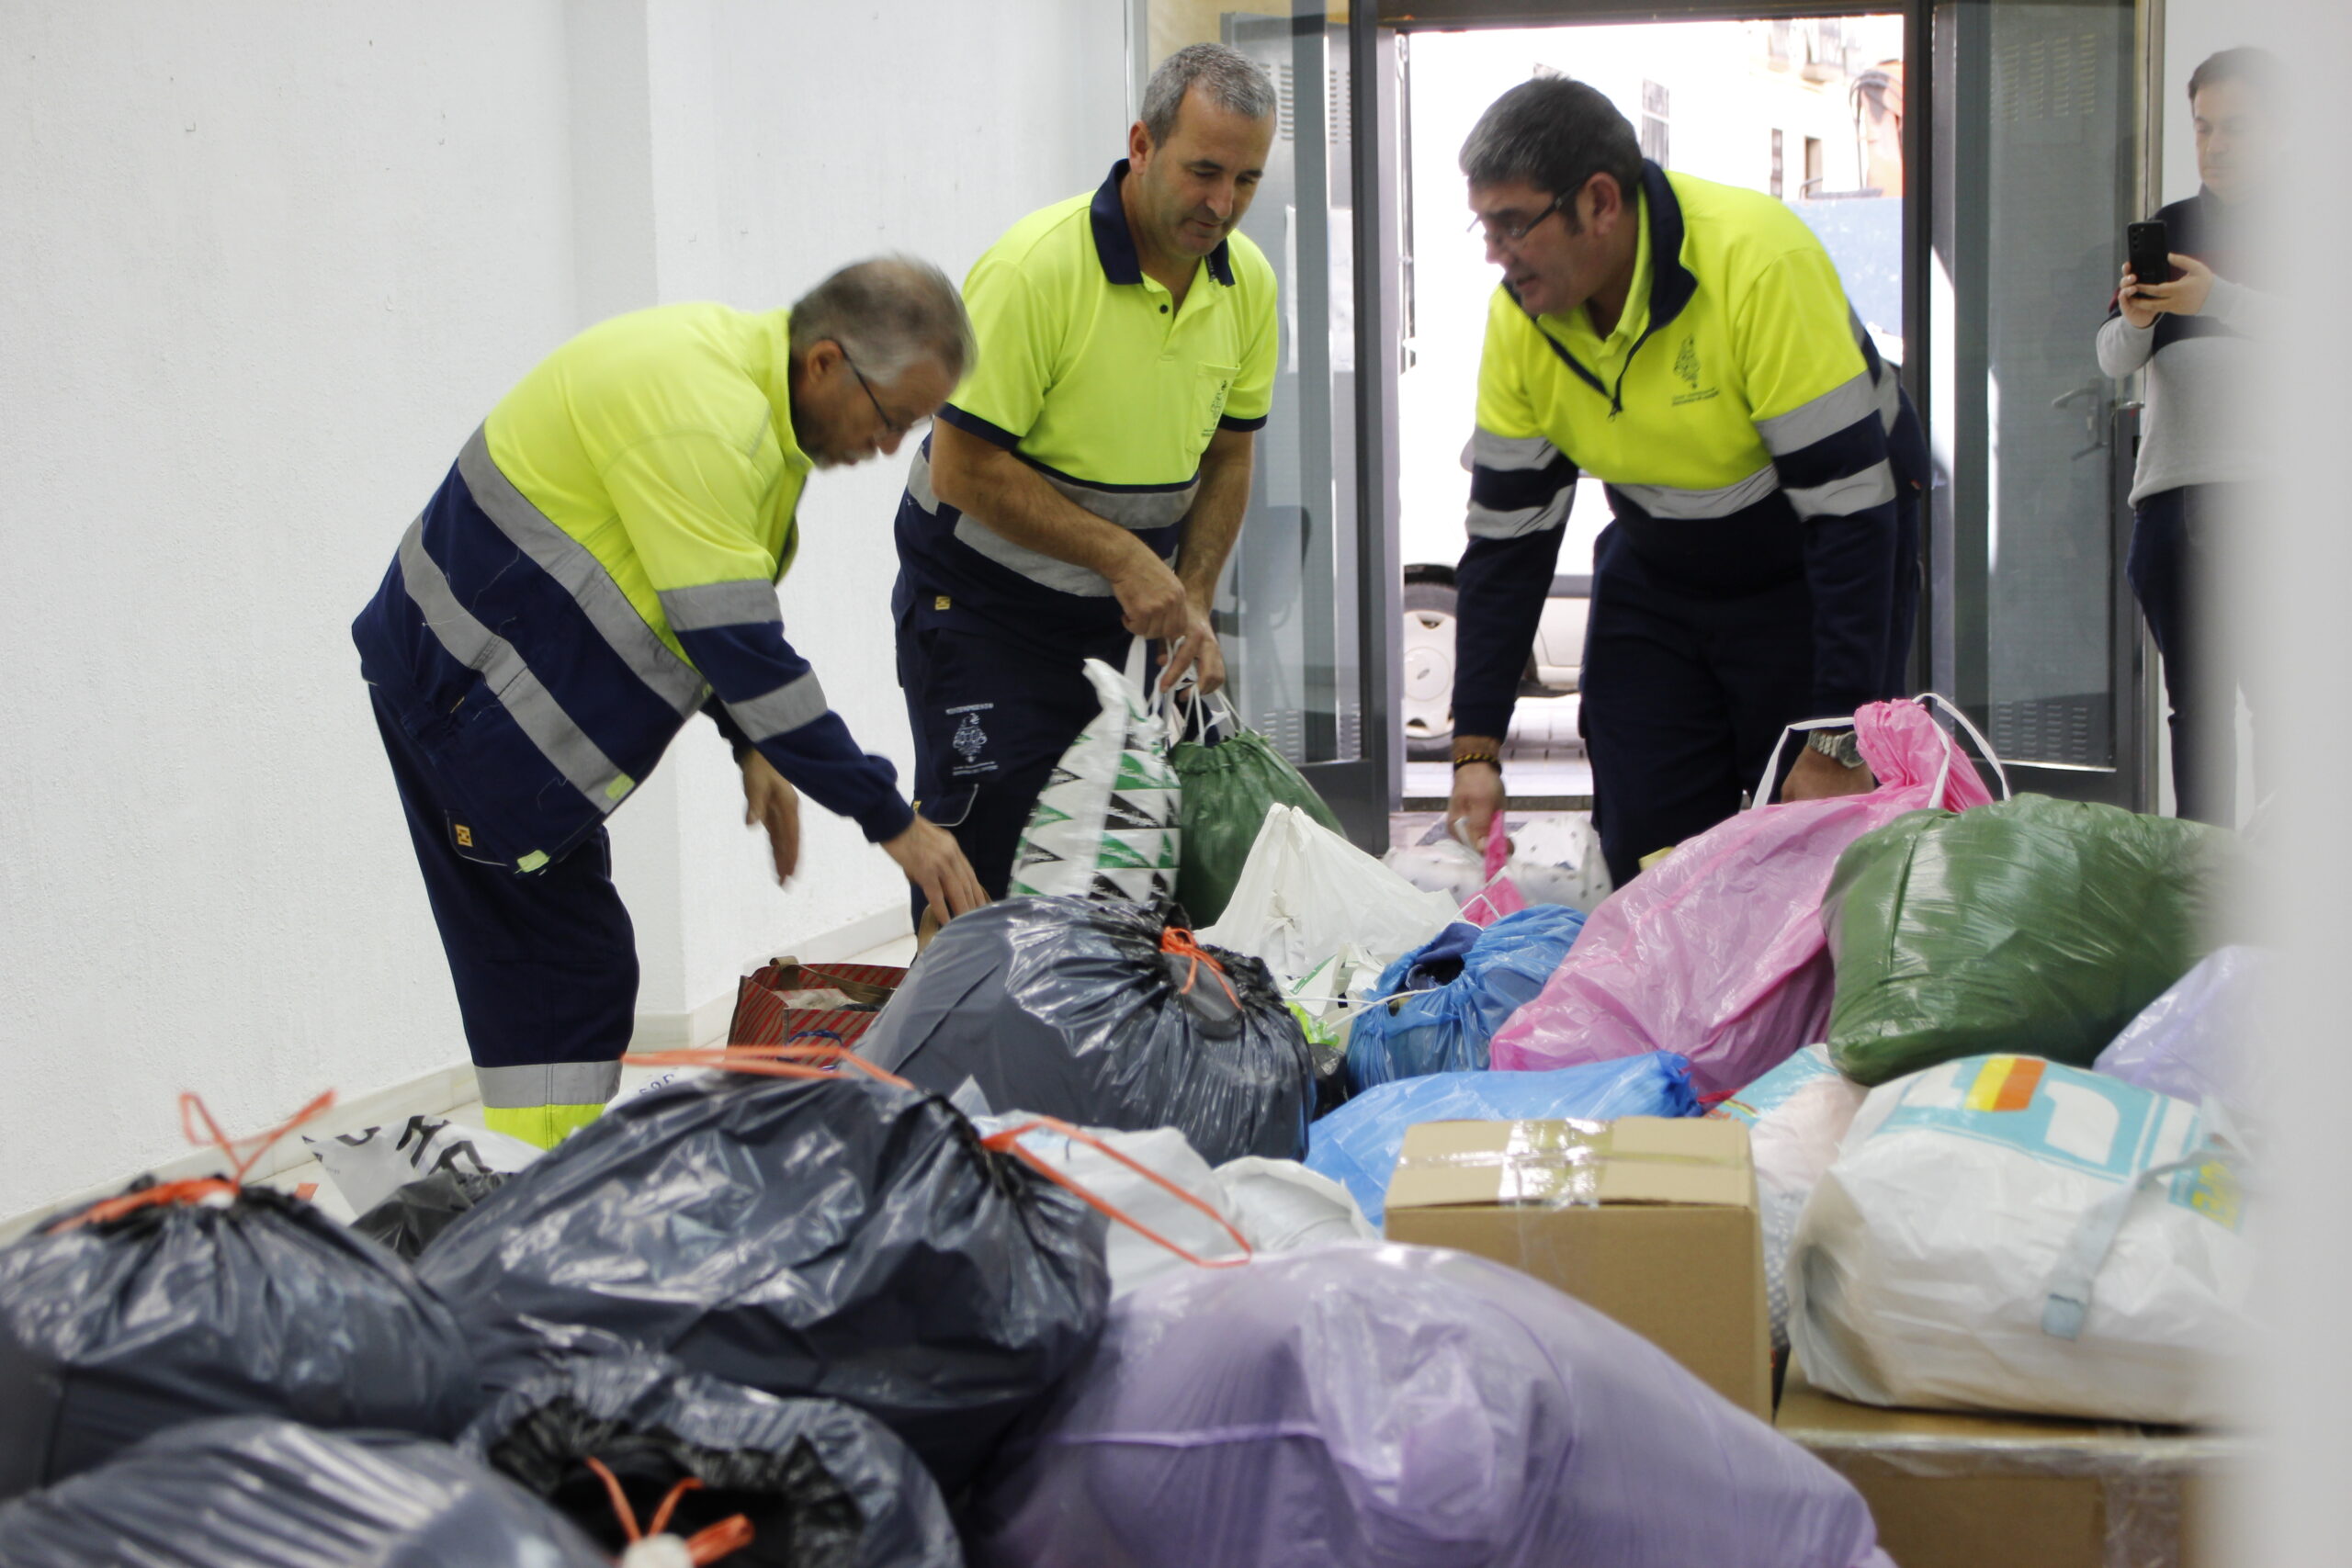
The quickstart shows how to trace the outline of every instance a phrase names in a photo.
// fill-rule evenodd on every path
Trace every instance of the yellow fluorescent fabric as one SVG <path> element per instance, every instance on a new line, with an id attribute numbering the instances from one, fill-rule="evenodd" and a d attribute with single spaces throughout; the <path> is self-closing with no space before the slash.
<path id="1" fill-rule="evenodd" d="M 1254 427 L 1269 412 L 1279 341 L 1273 271 L 1258 247 L 1238 231 L 1227 240 L 1231 285 L 1218 281 L 1208 260 L 1200 264 L 1180 310 L 1166 288 L 1136 268 L 1122 213 L 1107 265 L 1098 243 L 1104 191 L 1067 199 L 1021 220 L 974 265 L 963 290 L 981 348 L 977 366 L 950 400 L 953 408 L 1001 434 L 1023 457 L 1077 480 L 1102 485 L 1175 486 L 1190 481 L 1221 422 Z"/>
<path id="2" fill-rule="evenodd" d="M 484 1124 L 489 1130 L 524 1140 L 542 1148 L 551 1148 L 564 1138 L 598 1119 L 607 1107 L 603 1103 L 581 1105 L 552 1105 L 515 1108 L 484 1107 Z"/>
<path id="3" fill-rule="evenodd" d="M 1503 438 L 1544 435 L 1584 472 L 1611 483 L 1710 490 L 1735 484 L 1771 464 L 1755 422 L 1788 412 L 1866 373 L 1844 292 L 1826 252 L 1803 220 L 1775 198 L 1669 172 L 1667 177 L 1683 209 L 1680 264 L 1697 281 L 1689 304 L 1633 353 L 1649 321 L 1650 291 L 1657 272 L 1645 197 L 1635 283 L 1623 321 L 1605 340 L 1594 332 L 1586 310 L 1533 321 L 1499 288 L 1491 301 L 1480 375 L 1478 426 Z M 1546 333 L 1614 390 L 1623 374 L 1623 410 L 1611 418 L 1611 398 L 1578 377 L 1544 341 Z"/>
<path id="4" fill-rule="evenodd" d="M 746 313 L 713 303 L 658 307 L 613 319 L 582 333 L 539 364 L 493 409 L 485 424 L 490 454 L 496 466 L 550 521 L 592 552 L 672 650 L 684 656 L 655 597 L 662 591 L 749 579 L 775 581 L 788 567 L 797 543 L 793 514 L 811 466 L 791 430 L 786 378 L 789 361 L 787 311 Z"/>

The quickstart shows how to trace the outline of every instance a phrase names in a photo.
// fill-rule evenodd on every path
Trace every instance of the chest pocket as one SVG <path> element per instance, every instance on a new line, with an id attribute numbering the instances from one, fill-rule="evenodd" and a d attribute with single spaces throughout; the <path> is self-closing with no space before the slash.
<path id="1" fill-rule="evenodd" d="M 1198 367 L 1193 406 L 1199 450 L 1204 451 L 1215 434 L 1238 370 L 1238 367 L 1204 364 Z"/>

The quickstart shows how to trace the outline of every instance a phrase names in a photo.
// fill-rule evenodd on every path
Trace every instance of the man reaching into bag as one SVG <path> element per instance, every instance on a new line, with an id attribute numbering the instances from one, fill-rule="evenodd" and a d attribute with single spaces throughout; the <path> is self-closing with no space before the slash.
<path id="1" fill-rule="evenodd" d="M 751 315 L 708 303 L 662 307 L 607 321 L 560 346 L 491 412 L 405 538 L 353 635 L 453 976 L 490 1127 L 547 1146 L 597 1115 L 615 1091 L 633 1024 L 639 971 L 631 925 L 612 880 L 605 818 L 634 792 L 697 708 L 731 741 L 742 769 L 748 816 L 766 827 L 779 879 L 797 862 L 797 790 L 855 822 L 895 860 L 940 919 L 988 901 L 953 840 L 912 813 L 888 761 L 862 751 L 784 634 L 775 585 L 796 557 L 797 504 L 810 469 L 894 452 L 910 427 L 930 415 L 974 358 L 969 324 L 951 284 L 925 263 L 881 258 L 842 269 L 786 310 Z"/>

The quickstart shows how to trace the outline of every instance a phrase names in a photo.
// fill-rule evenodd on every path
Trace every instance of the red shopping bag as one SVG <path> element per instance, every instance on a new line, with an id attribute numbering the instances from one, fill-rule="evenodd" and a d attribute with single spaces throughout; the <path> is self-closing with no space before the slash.
<path id="1" fill-rule="evenodd" d="M 740 981 L 737 1004 L 728 1035 L 729 1044 L 854 1044 L 870 1025 L 908 973 L 903 967 L 851 964 L 802 964 L 789 957 L 774 960 Z M 819 990 L 839 991 L 848 1004 L 817 1008 L 795 1004 L 794 996 Z"/>

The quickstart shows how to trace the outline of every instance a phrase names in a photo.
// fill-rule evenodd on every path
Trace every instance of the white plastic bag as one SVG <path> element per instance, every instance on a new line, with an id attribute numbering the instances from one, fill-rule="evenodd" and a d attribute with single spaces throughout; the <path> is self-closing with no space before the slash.
<path id="1" fill-rule="evenodd" d="M 404 1185 L 445 1168 L 469 1174 L 511 1175 L 523 1169 L 545 1151 L 531 1143 L 483 1128 L 418 1115 L 398 1125 L 372 1127 L 346 1134 L 303 1140 L 325 1175 L 356 1215 L 364 1215 Z"/>
<path id="2" fill-rule="evenodd" d="M 1811 1382 L 1848 1399 L 1885 1405 L 1985 1409 L 2166 1424 L 2211 1423 L 2231 1414 L 2232 1356 L 2246 1343 L 2254 1247 L 2243 1234 L 2236 1162 L 2188 1103 L 2112 1078 L 2029 1056 L 1967 1057 L 1873 1089 L 1804 1212 L 1790 1268 L 1792 1348 Z"/>
<path id="3" fill-rule="evenodd" d="M 1065 753 L 1033 809 L 1016 853 L 1009 890 L 1014 895 L 1060 895 L 1154 904 L 1172 897 L 1179 866 L 1181 783 L 1170 763 L 1168 721 L 1154 710 L 1141 685 L 1143 641 L 1137 638 L 1125 675 L 1100 660 L 1087 659 L 1083 670 L 1101 699 L 1101 710 Z"/>
<path id="4" fill-rule="evenodd" d="M 1758 1182 L 1770 1327 L 1775 1350 L 1788 1346 L 1786 1267 L 1802 1212 L 1820 1177 L 1829 1167 L 1869 1090 L 1843 1077 L 1829 1061 L 1826 1045 L 1813 1044 L 1706 1113 L 1712 1117 L 1739 1121 L 1747 1126 Z"/>
<path id="5" fill-rule="evenodd" d="M 1281 977 L 1295 979 L 1353 943 L 1383 967 L 1461 918 L 1458 905 L 1445 894 L 1421 890 L 1295 807 L 1277 805 L 1267 814 L 1225 913 L 1216 924 L 1197 933 L 1200 942 L 1260 957 Z"/>
<path id="6" fill-rule="evenodd" d="M 1503 869 L 1529 904 L 1565 904 L 1589 913 L 1614 889 L 1595 830 L 1585 817 L 1562 814 L 1531 815 L 1513 836 L 1511 853 Z M 1480 851 L 1450 835 L 1435 842 L 1389 851 L 1382 862 L 1418 888 L 1443 893 L 1462 905 L 1473 898 L 1488 879 Z"/>
<path id="7" fill-rule="evenodd" d="M 1347 1188 L 1295 1161 L 1244 1156 L 1216 1168 L 1214 1174 L 1245 1237 L 1257 1252 L 1280 1252 L 1340 1241 L 1380 1239 L 1380 1232 L 1371 1224 Z"/>

